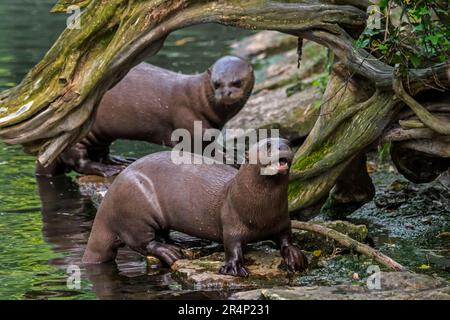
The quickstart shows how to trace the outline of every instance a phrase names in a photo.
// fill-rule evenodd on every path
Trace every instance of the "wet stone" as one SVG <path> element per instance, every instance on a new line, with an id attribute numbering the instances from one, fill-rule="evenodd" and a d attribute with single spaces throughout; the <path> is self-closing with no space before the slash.
<path id="1" fill-rule="evenodd" d="M 106 193 L 109 187 L 113 182 L 115 177 L 104 177 L 92 175 L 88 175 L 84 176 L 81 176 L 76 179 L 76 181 L 80 188 L 80 193 L 85 196 L 91 198 L 94 205 L 98 208 Z"/>
<path id="2" fill-rule="evenodd" d="M 256 56 L 261 55 L 273 54 L 296 48 L 297 48 L 298 42 L 296 37 L 284 34 L 274 31 L 263 31 L 237 42 L 232 45 L 233 53 L 238 56 L 248 59 Z"/>
<path id="3" fill-rule="evenodd" d="M 219 274 L 218 271 L 224 261 L 224 252 L 217 252 L 205 257 L 193 260 L 184 259 L 176 262 L 172 265 L 173 277 L 185 287 L 192 289 L 220 289 L 227 290 L 246 289 L 269 286 L 280 285 L 285 285 L 289 283 L 289 275 L 287 271 L 280 268 L 283 264 L 280 254 L 274 250 L 268 251 L 252 251 L 246 252 L 245 256 L 246 266 L 250 274 L 249 278 L 243 278 Z"/>
<path id="4" fill-rule="evenodd" d="M 326 57 L 326 49 L 310 41 L 304 41 L 301 69 L 297 69 L 298 56 L 297 51 L 297 38 L 274 32 L 262 32 L 235 44 L 233 53 L 237 55 L 252 58 L 252 62 L 255 67 L 256 83 L 252 95 L 242 110 L 226 124 L 225 129 L 238 129 L 251 130 L 256 128 L 280 130 L 280 135 L 292 141 L 297 141 L 305 138 L 308 134 L 317 120 L 320 102 L 323 93 L 315 84 L 323 74 Z"/>
<path id="5" fill-rule="evenodd" d="M 239 292 L 232 295 L 229 299 L 236 300 L 244 299 L 251 300 L 382 300 L 386 299 L 391 300 L 408 300 L 423 299 L 450 300 L 450 284 L 443 280 L 436 279 L 430 276 L 403 272 L 380 272 L 381 287 L 370 289 L 366 286 L 354 285 L 350 283 L 333 286 L 315 286 L 293 287 L 285 287 L 266 289 L 261 289 Z"/>

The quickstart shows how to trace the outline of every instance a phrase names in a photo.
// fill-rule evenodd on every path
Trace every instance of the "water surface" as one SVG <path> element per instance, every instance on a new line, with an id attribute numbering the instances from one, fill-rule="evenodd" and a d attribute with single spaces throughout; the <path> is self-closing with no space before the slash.
<path id="1" fill-rule="evenodd" d="M 73 173 L 67 177 L 36 180 L 34 176 L 34 158 L 23 153 L 20 147 L 0 145 L 0 299 L 85 299 L 136 298 L 147 299 L 170 298 L 210 298 L 224 297 L 220 292 L 193 292 L 184 290 L 173 280 L 167 270 L 148 270 L 143 257 L 126 250 L 120 253 L 118 266 L 109 265 L 82 271 L 81 289 L 68 289 L 66 269 L 70 265 L 79 265 L 95 213 L 95 209 L 90 199 L 80 193 Z M 65 26 L 68 14 L 50 14 L 49 10 L 55 2 L 47 0 L 1 0 L 0 5 L 0 91 L 17 85 L 28 71 L 43 57 Z M 250 33 L 243 30 L 215 25 L 203 25 L 178 31 L 168 38 L 163 49 L 148 62 L 179 72 L 190 73 L 203 72 L 220 57 L 228 53 L 231 41 Z M 144 143 L 121 141 L 114 145 L 113 152 L 128 156 L 139 157 L 160 149 Z"/>

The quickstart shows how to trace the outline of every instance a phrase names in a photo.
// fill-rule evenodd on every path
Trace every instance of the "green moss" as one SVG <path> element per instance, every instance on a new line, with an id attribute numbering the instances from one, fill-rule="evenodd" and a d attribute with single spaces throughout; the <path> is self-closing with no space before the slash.
<path id="1" fill-rule="evenodd" d="M 75 5 L 81 7 L 79 8 L 84 8 L 92 2 L 92 0 L 59 0 L 51 10 L 52 13 L 66 13 L 68 8 Z"/>
<path id="2" fill-rule="evenodd" d="M 330 140 L 327 143 L 321 146 L 311 153 L 305 157 L 301 158 L 294 163 L 292 167 L 293 169 L 298 170 L 303 170 L 311 168 L 314 164 L 323 159 L 324 156 L 326 155 L 333 144 Z"/>
<path id="3" fill-rule="evenodd" d="M 303 192 L 304 188 L 304 187 L 303 183 L 299 180 L 295 180 L 295 181 L 290 182 L 288 192 L 288 201 L 291 202 L 296 198 L 297 198 L 300 193 Z"/>

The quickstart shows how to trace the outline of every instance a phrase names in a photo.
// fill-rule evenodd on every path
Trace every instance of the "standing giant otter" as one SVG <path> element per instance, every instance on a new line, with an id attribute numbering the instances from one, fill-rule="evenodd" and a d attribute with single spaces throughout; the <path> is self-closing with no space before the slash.
<path id="1" fill-rule="evenodd" d="M 254 83 L 253 67 L 243 59 L 232 56 L 224 56 L 204 73 L 196 75 L 183 75 L 145 63 L 139 65 L 131 70 L 123 80 L 105 94 L 98 108 L 96 118 L 91 130 L 85 138 L 62 154 L 53 164 L 45 168 L 37 162 L 36 176 L 54 176 L 73 170 L 79 173 L 109 176 L 119 173 L 129 161 L 109 156 L 111 143 L 118 139 L 139 140 L 173 147 L 177 142 L 171 141 L 171 134 L 175 129 L 182 128 L 189 130 L 192 137 L 194 132 L 194 121 L 202 121 L 203 130 L 214 128 L 219 129 L 243 107 L 250 96 Z"/>
<path id="2" fill-rule="evenodd" d="M 183 256 L 180 248 L 159 240 L 167 239 L 168 230 L 175 230 L 197 237 L 223 243 L 225 251 L 225 263 L 219 273 L 245 277 L 249 274 L 244 266 L 243 249 L 247 243 L 265 240 L 272 240 L 280 246 L 281 254 L 291 271 L 301 271 L 307 267 L 307 260 L 303 252 L 291 242 L 291 225 L 288 209 L 288 175 L 293 155 L 288 140 L 270 138 L 262 141 L 250 149 L 250 154 L 256 154 L 257 161 L 244 163 L 239 170 L 223 164 L 174 164 L 171 158 L 171 152 L 163 152 L 150 155 L 138 160 L 126 169 L 117 177 L 104 198 L 98 211 L 83 259 L 84 264 L 97 264 L 114 260 L 119 247 L 124 244 L 143 255 L 153 255 L 170 265 Z M 193 157 L 200 157 L 199 155 L 187 154 Z M 269 151 L 263 152 L 266 145 Z M 262 176 L 262 172 L 271 173 Z"/>

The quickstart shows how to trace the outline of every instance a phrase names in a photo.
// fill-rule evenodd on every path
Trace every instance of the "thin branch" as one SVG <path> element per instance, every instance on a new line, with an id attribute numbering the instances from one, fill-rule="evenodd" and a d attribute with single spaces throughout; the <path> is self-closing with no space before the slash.
<path id="1" fill-rule="evenodd" d="M 394 67 L 387 65 L 365 50 L 354 46 L 354 39 L 349 36 L 346 31 L 340 28 L 338 33 L 334 33 L 323 30 L 315 30 L 302 32 L 302 36 L 332 49 L 337 57 L 343 61 L 349 69 L 359 75 L 363 76 L 373 82 L 377 88 L 389 90 L 392 89 L 393 81 L 392 75 L 394 72 Z M 408 76 L 411 89 L 416 95 L 416 91 L 420 91 L 425 86 L 440 87 L 443 89 L 450 85 L 447 76 L 447 70 L 450 66 L 450 62 L 442 62 L 434 65 L 428 68 L 414 69 L 408 69 Z"/>
<path id="2" fill-rule="evenodd" d="M 411 140 L 418 139 L 431 139 L 436 138 L 436 133 L 430 129 L 426 128 L 418 128 L 410 129 L 406 130 L 402 128 L 396 128 L 387 132 L 383 137 L 382 142 L 395 142 Z"/>
<path id="3" fill-rule="evenodd" d="M 348 236 L 337 231 L 321 225 L 298 221 L 291 221 L 292 227 L 294 229 L 303 230 L 315 233 L 331 239 L 337 242 L 341 245 L 345 247 L 372 258 L 379 263 L 391 269 L 398 271 L 407 271 L 408 269 L 404 266 L 395 261 L 391 258 L 376 250 L 365 244 L 363 244 L 355 240 Z"/>

